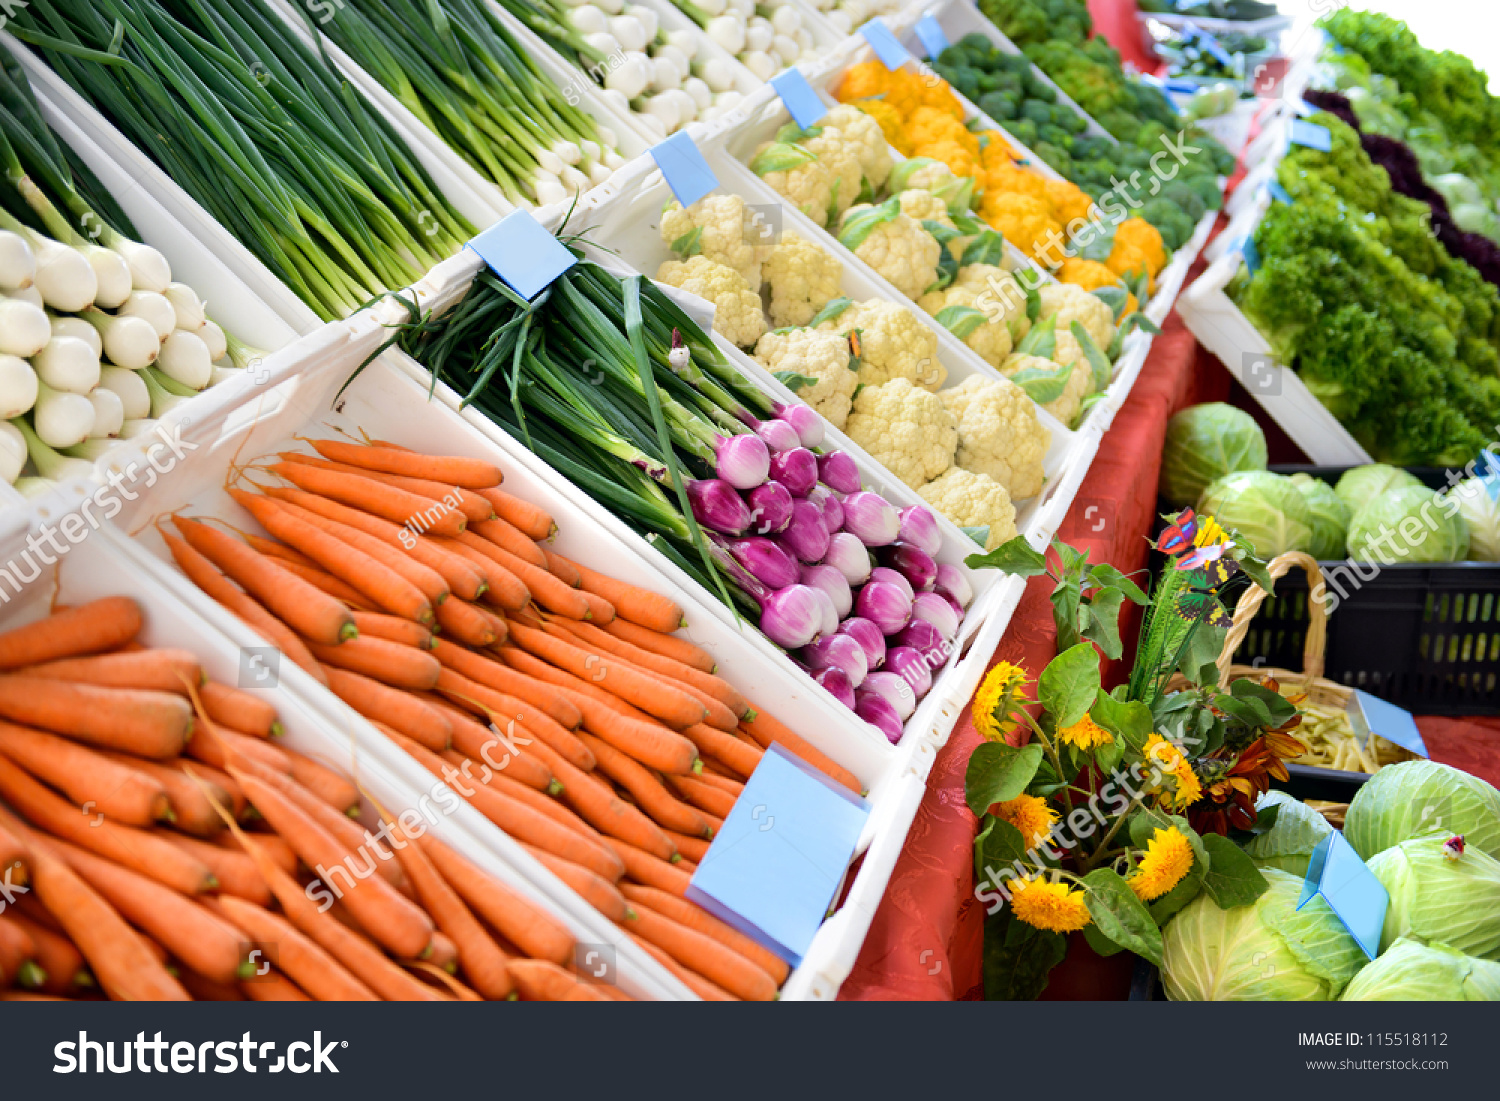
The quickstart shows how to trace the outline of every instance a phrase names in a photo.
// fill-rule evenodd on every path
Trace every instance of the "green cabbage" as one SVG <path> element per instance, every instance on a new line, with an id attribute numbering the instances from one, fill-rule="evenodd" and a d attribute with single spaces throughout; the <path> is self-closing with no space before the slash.
<path id="1" fill-rule="evenodd" d="M 1193 506 L 1206 486 L 1226 474 L 1248 470 L 1265 470 L 1267 462 L 1267 448 L 1263 432 L 1248 413 L 1223 403 L 1208 403 L 1184 409 L 1171 418 L 1167 428 L 1160 478 L 1160 494 L 1175 507 Z"/>
<path id="2" fill-rule="evenodd" d="M 1475 561 L 1500 562 L 1500 502 L 1489 492 L 1496 487 L 1497 479 L 1492 476 L 1487 479 L 1475 478 L 1462 482 L 1451 490 L 1449 495 L 1458 501 L 1459 515 L 1465 523 L 1469 538 L 1468 558 Z"/>
<path id="3" fill-rule="evenodd" d="M 1455 859 L 1448 858 L 1443 835 L 1412 839 L 1378 853 L 1367 864 L 1391 895 L 1381 936 L 1382 952 L 1400 937 L 1416 935 L 1426 941 L 1436 941 L 1469 955 L 1491 960 L 1500 959 L 1500 862 L 1474 846 Z"/>
<path id="4" fill-rule="evenodd" d="M 1344 837 L 1366 862 L 1376 854 L 1403 841 L 1428 834 L 1464 835 L 1468 846 L 1500 859 L 1500 791 L 1482 780 L 1450 766 L 1424 760 L 1415 760 L 1384 767 L 1361 786 L 1345 814 Z"/>
<path id="5" fill-rule="evenodd" d="M 1342 559 L 1345 555 L 1347 529 L 1352 516 L 1351 510 L 1328 483 L 1303 473 L 1290 475 L 1292 481 L 1307 501 L 1312 514 L 1312 537 L 1305 551 L 1319 560 Z"/>
<path id="6" fill-rule="evenodd" d="M 1200 894 L 1171 920 L 1164 929 L 1162 974 L 1167 995 L 1173 1000 L 1225 1001 L 1232 1000 L 1259 1001 L 1270 1000 L 1333 1001 L 1367 960 L 1363 951 L 1320 895 L 1297 911 L 1303 879 L 1274 869 L 1263 870 L 1270 888 L 1252 904 L 1222 911 L 1207 894 Z"/>
<path id="7" fill-rule="evenodd" d="M 1440 944 L 1424 945 L 1416 940 L 1401 938 L 1355 976 L 1339 1000 L 1346 1001 L 1500 1001 L 1500 964 L 1474 958 Z"/>
<path id="8" fill-rule="evenodd" d="M 1234 531 L 1249 540 L 1258 556 L 1268 560 L 1286 551 L 1306 549 L 1313 541 L 1314 517 L 1307 500 L 1290 478 L 1265 471 L 1242 471 L 1221 477 L 1206 488 L 1198 503 L 1198 512 L 1215 517 L 1224 528 Z"/>
<path id="9" fill-rule="evenodd" d="M 1260 810 L 1272 805 L 1279 808 L 1276 821 L 1271 829 L 1252 838 L 1243 845 L 1244 850 L 1262 868 L 1273 868 L 1300 877 L 1305 877 L 1313 849 L 1332 829 L 1326 818 L 1302 802 L 1280 791 L 1273 790 L 1262 796 L 1256 805 Z"/>
<path id="10" fill-rule="evenodd" d="M 1342 475 L 1335 487 L 1335 492 L 1348 506 L 1352 514 L 1356 514 L 1370 501 L 1392 489 L 1408 486 L 1417 486 L 1423 484 L 1416 477 L 1401 469 L 1384 464 L 1374 463 L 1351 468 Z"/>
<path id="11" fill-rule="evenodd" d="M 1355 512 L 1347 533 L 1348 555 L 1356 561 L 1386 564 L 1461 561 L 1468 555 L 1468 528 L 1452 505 L 1445 502 L 1428 487 L 1420 485 L 1397 488 L 1383 493 Z"/>

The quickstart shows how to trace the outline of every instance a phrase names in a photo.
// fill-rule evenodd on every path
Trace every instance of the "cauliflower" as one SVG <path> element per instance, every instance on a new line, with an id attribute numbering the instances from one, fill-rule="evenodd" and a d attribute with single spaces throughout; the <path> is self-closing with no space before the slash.
<path id="1" fill-rule="evenodd" d="M 1060 395 L 1042 406 L 1062 423 L 1071 426 L 1080 409 L 1082 401 L 1094 389 L 1091 367 L 1087 361 L 1074 363 Z M 1001 366 L 1001 371 L 1009 378 L 1013 378 L 1021 372 L 1031 370 L 1053 374 L 1062 366 L 1060 362 L 1033 355 L 1014 355 Z M 1072 347 L 1077 348 L 1075 340 Z"/>
<path id="2" fill-rule="evenodd" d="M 1145 264 L 1149 274 L 1154 278 L 1168 262 L 1163 240 L 1159 231 L 1147 221 L 1138 217 L 1131 217 L 1120 223 L 1116 230 L 1111 254 L 1107 263 L 1112 270 L 1121 275 L 1138 270 L 1141 263 Z"/>
<path id="3" fill-rule="evenodd" d="M 916 387 L 907 379 L 898 378 L 878 386 L 863 386 L 856 396 L 844 430 L 850 438 L 911 488 L 918 489 L 951 467 L 957 444 L 957 429 L 953 418 L 936 395 Z"/>
<path id="4" fill-rule="evenodd" d="M 820 226 L 826 226 L 833 203 L 835 178 L 829 167 L 810 151 L 791 143 L 773 142 L 759 146 L 750 162 L 750 168 L 774 190 Z"/>
<path id="5" fill-rule="evenodd" d="M 770 321 L 773 327 L 805 326 L 822 307 L 839 294 L 842 274 L 842 262 L 817 244 L 787 230 L 773 249 L 763 268 L 763 275 L 770 288 Z"/>
<path id="6" fill-rule="evenodd" d="M 877 386 L 898 378 L 910 381 L 926 389 L 937 390 L 946 380 L 947 372 L 938 359 L 938 341 L 935 333 L 920 322 L 911 310 L 887 301 L 874 299 L 851 305 L 835 318 L 821 323 L 818 329 L 845 334 L 858 330 L 860 365 L 859 380 L 862 385 Z"/>
<path id="7" fill-rule="evenodd" d="M 1013 340 L 997 302 L 993 306 L 993 314 L 979 303 L 985 289 L 967 285 L 952 285 L 944 290 L 926 294 L 919 300 L 918 305 L 990 364 L 998 368 L 1011 353 Z"/>
<path id="8" fill-rule="evenodd" d="M 835 127 L 843 134 L 846 145 L 850 146 L 859 164 L 862 174 L 876 191 L 883 186 L 893 166 L 893 159 L 881 124 L 869 113 L 853 105 L 840 104 L 829 111 L 819 124 L 825 128 Z"/>
<path id="9" fill-rule="evenodd" d="M 1027 315 L 1026 291 L 1012 274 L 997 266 L 986 264 L 971 264 L 959 268 L 951 288 L 965 288 L 974 291 L 976 296 L 975 306 L 995 321 L 1003 321 L 1010 335 L 1012 347 L 1027 335 L 1031 324 Z"/>
<path id="10" fill-rule="evenodd" d="M 980 213 L 984 220 L 1027 255 L 1039 263 L 1056 262 L 1057 252 L 1064 240 L 1063 231 L 1048 202 L 1021 193 L 987 190 L 982 199 Z"/>
<path id="11" fill-rule="evenodd" d="M 928 191 L 916 188 L 909 188 L 899 193 L 897 197 L 901 213 L 919 221 L 926 220 L 934 221 L 949 228 L 955 228 L 947 205 L 935 195 Z"/>
<path id="12" fill-rule="evenodd" d="M 1071 322 L 1077 319 L 1101 351 L 1107 350 L 1115 335 L 1113 310 L 1102 299 L 1079 286 L 1067 283 L 1043 285 L 1040 289 L 1041 304 L 1040 321 L 1056 316 L 1056 347 L 1053 359 L 1062 364 L 1077 363 L 1092 376 L 1092 369 L 1071 330 Z"/>
<path id="13" fill-rule="evenodd" d="M 938 279 L 938 267 L 942 252 L 939 242 L 916 220 L 902 213 L 897 198 L 875 206 L 855 206 L 844 215 L 839 234 L 840 241 L 906 296 L 915 301 Z"/>
<path id="14" fill-rule="evenodd" d="M 836 428 L 844 429 L 859 376 L 852 365 L 848 338 L 832 332 L 799 328 L 788 331 L 770 331 L 761 336 L 755 347 L 754 357 Z M 791 372 L 813 381 L 793 385 L 797 380 L 782 376 L 784 372 Z"/>
<path id="15" fill-rule="evenodd" d="M 1120 277 L 1103 263 L 1078 257 L 1072 257 L 1064 261 L 1055 274 L 1060 282 L 1076 285 L 1090 292 L 1103 288 L 1122 288 Z M 1134 295 L 1127 291 L 1124 315 L 1135 311 L 1138 304 Z"/>
<path id="16" fill-rule="evenodd" d="M 950 212 L 968 210 L 973 196 L 975 181 L 971 178 L 962 178 L 940 159 L 928 156 L 920 156 L 907 160 L 893 170 L 888 181 L 890 190 L 897 193 L 907 190 L 921 190 L 931 194 L 944 202 Z"/>
<path id="17" fill-rule="evenodd" d="M 912 151 L 910 143 L 905 136 L 902 116 L 893 106 L 881 99 L 863 99 L 850 105 L 871 118 L 879 125 L 887 143 L 903 156 L 910 156 Z"/>
<path id="18" fill-rule="evenodd" d="M 702 199 L 685 209 L 674 200 L 663 213 L 660 228 L 662 240 L 683 258 L 699 255 L 739 272 L 752 291 L 759 291 L 762 277 L 761 268 L 772 252 L 772 235 L 770 227 L 760 224 L 740 195 L 716 193 Z"/>
<path id="19" fill-rule="evenodd" d="M 988 534 L 984 541 L 984 550 L 991 550 L 1016 536 L 1015 509 L 1004 487 L 985 474 L 974 473 L 959 467 L 954 467 L 918 490 L 922 499 L 962 528 L 988 528 Z"/>
<path id="20" fill-rule="evenodd" d="M 1034 402 L 1017 386 L 1007 381 L 987 379 L 976 375 L 937 395 L 958 424 L 958 443 L 954 465 L 987 476 L 1005 488 L 1011 501 L 1034 497 L 1041 490 L 1044 479 L 1043 463 L 1051 439 L 1049 430 L 1038 421 Z"/>
<path id="21" fill-rule="evenodd" d="M 1075 184 L 1067 180 L 1047 180 L 1044 185 L 1046 195 L 1060 223 L 1066 226 L 1078 220 L 1088 221 L 1094 205 L 1093 200 Z"/>
<path id="22" fill-rule="evenodd" d="M 815 155 L 829 171 L 833 179 L 831 206 L 828 212 L 828 220 L 835 220 L 857 201 L 862 189 L 863 175 L 855 149 L 843 132 L 835 127 L 820 126 L 814 128 L 807 137 L 799 138 L 797 144 Z"/>
<path id="23" fill-rule="evenodd" d="M 698 255 L 684 261 L 667 261 L 662 264 L 656 276 L 657 280 L 708 300 L 715 305 L 714 329 L 737 346 L 747 347 L 755 344 L 766 328 L 759 295 L 750 289 L 742 276 L 733 269 Z"/>

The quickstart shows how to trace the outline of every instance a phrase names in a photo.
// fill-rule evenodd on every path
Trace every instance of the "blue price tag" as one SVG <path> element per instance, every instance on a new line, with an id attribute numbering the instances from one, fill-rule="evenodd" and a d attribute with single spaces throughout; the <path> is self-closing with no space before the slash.
<path id="1" fill-rule="evenodd" d="M 514 212 L 474 237 L 467 243 L 506 284 L 527 300 L 531 300 L 577 262 L 577 257 L 564 246 L 527 211 L 523 209 Z"/>
<path id="2" fill-rule="evenodd" d="M 890 70 L 896 70 L 906 63 L 913 60 L 912 55 L 897 39 L 884 20 L 878 17 L 867 22 L 860 28 L 860 32 L 881 62 Z"/>
<path id="3" fill-rule="evenodd" d="M 1307 103 L 1304 99 L 1298 98 L 1292 102 L 1293 109 L 1300 117 L 1305 118 L 1310 116 L 1315 113 L 1317 109 Z"/>
<path id="4" fill-rule="evenodd" d="M 1282 185 L 1276 179 L 1272 179 L 1267 185 L 1267 189 L 1273 199 L 1284 204 L 1291 205 L 1293 200 Z"/>
<path id="5" fill-rule="evenodd" d="M 1355 690 L 1347 709 L 1356 737 L 1366 742 L 1371 734 L 1377 735 L 1424 758 L 1430 757 L 1412 713 L 1360 690 Z"/>
<path id="6" fill-rule="evenodd" d="M 1291 143 L 1301 145 L 1325 152 L 1331 151 L 1332 140 L 1330 131 L 1325 127 L 1298 119 L 1292 121 L 1290 137 Z"/>
<path id="7" fill-rule="evenodd" d="M 669 187 L 679 202 L 686 207 L 719 188 L 719 181 L 692 139 L 686 131 L 680 131 L 652 147 L 650 151 Z"/>
<path id="8" fill-rule="evenodd" d="M 828 108 L 800 71 L 794 65 L 771 79 L 771 83 L 799 128 L 807 130 L 827 114 Z"/>
<path id="9" fill-rule="evenodd" d="M 1313 851 L 1297 909 L 1300 910 L 1316 897 L 1322 897 L 1369 958 L 1373 960 L 1378 956 L 1382 929 L 1389 900 L 1388 891 L 1339 831 L 1333 831 L 1326 835 Z"/>
<path id="10" fill-rule="evenodd" d="M 942 27 L 935 16 L 929 13 L 922 16 L 915 25 L 914 30 L 930 59 L 936 59 L 950 44 Z"/>
<path id="11" fill-rule="evenodd" d="M 1198 36 L 1199 40 L 1210 54 L 1224 65 L 1231 68 L 1234 63 L 1232 57 L 1222 46 L 1214 36 L 1205 32 L 1199 31 Z"/>
<path id="12" fill-rule="evenodd" d="M 1257 249 L 1254 242 L 1253 237 L 1247 235 L 1241 242 L 1240 247 L 1247 269 L 1253 274 L 1257 271 L 1261 264 Z"/>
<path id="13" fill-rule="evenodd" d="M 1476 475 L 1481 478 L 1489 494 L 1493 500 L 1500 501 L 1500 460 L 1493 451 L 1487 448 L 1479 454 L 1476 469 Z"/>

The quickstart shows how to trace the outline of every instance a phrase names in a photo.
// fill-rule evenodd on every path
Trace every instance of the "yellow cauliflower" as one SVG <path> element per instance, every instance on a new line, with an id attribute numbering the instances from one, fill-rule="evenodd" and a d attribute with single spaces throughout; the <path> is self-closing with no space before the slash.
<path id="1" fill-rule="evenodd" d="M 1044 185 L 1047 198 L 1057 218 L 1065 227 L 1077 220 L 1087 221 L 1094 204 L 1088 195 L 1075 184 L 1067 180 L 1047 180 Z"/>
<path id="2" fill-rule="evenodd" d="M 1019 192 L 986 191 L 982 201 L 980 215 L 985 221 L 1028 256 L 1039 263 L 1056 262 L 1064 238 L 1062 228 L 1053 216 L 1051 207 L 1044 201 Z"/>
<path id="3" fill-rule="evenodd" d="M 776 244 L 762 270 L 770 289 L 770 323 L 775 328 L 806 325 L 820 309 L 839 294 L 843 266 L 839 260 L 817 244 L 807 240 L 788 230 Z"/>
<path id="4" fill-rule="evenodd" d="M 988 528 L 983 544 L 985 550 L 990 550 L 1015 537 L 1015 509 L 1004 487 L 986 475 L 972 472 L 955 466 L 939 477 L 918 489 L 919 495 L 931 506 L 962 528 Z"/>
<path id="5" fill-rule="evenodd" d="M 881 123 L 870 113 L 855 105 L 841 104 L 831 109 L 818 124 L 825 128 L 834 127 L 844 135 L 845 144 L 850 147 L 858 162 L 862 173 L 876 192 L 883 186 L 893 166 L 893 158 Z"/>
<path id="6" fill-rule="evenodd" d="M 914 386 L 906 378 L 898 378 L 879 386 L 866 386 L 859 390 L 845 428 L 846 435 L 911 488 L 918 489 L 951 467 L 957 444 L 957 429 L 953 419 L 936 395 Z"/>
<path id="7" fill-rule="evenodd" d="M 766 329 L 759 295 L 750 289 L 742 276 L 733 269 L 698 255 L 683 261 L 667 261 L 662 264 L 656 276 L 657 280 L 708 300 L 715 306 L 713 329 L 738 346 L 747 347 L 754 345 Z"/>
<path id="8" fill-rule="evenodd" d="M 1041 405 L 1045 409 L 1065 426 L 1071 426 L 1079 411 L 1083 400 L 1093 389 L 1091 368 L 1087 361 L 1080 361 L 1072 364 L 1062 392 L 1058 397 Z M 1050 374 L 1056 372 L 1064 364 L 1035 355 L 1013 355 L 999 368 L 1009 378 L 1013 378 L 1021 372 L 1033 370 Z"/>
<path id="9" fill-rule="evenodd" d="M 748 166 L 780 195 L 820 226 L 827 226 L 833 205 L 835 177 L 829 167 L 811 151 L 794 144 L 782 142 L 769 142 L 758 147 Z"/>
<path id="10" fill-rule="evenodd" d="M 942 163 L 956 175 L 967 178 L 975 177 L 980 171 L 978 161 L 972 153 L 961 145 L 948 138 L 920 145 L 915 149 L 918 155 L 931 158 Z"/>
<path id="11" fill-rule="evenodd" d="M 1051 439 L 1049 430 L 1038 420 L 1035 403 L 1017 386 L 1005 380 L 994 380 L 975 375 L 938 395 L 957 423 L 959 441 L 954 465 L 989 477 L 1004 487 L 1012 501 L 1028 499 L 1040 492 L 1044 479 L 1044 461 Z"/>
<path id="12" fill-rule="evenodd" d="M 899 112 L 891 105 L 880 99 L 862 99 L 849 104 L 876 121 L 880 127 L 886 141 L 900 154 L 908 157 L 912 155 L 912 147 L 904 132 L 904 122 Z"/>
<path id="13" fill-rule="evenodd" d="M 936 390 L 946 381 L 947 373 L 938 358 L 938 341 L 935 333 L 920 322 L 911 310 L 891 302 L 873 299 L 850 305 L 834 319 L 821 323 L 818 329 L 845 334 L 858 331 L 860 384 L 877 386 L 893 379 L 904 379 L 930 390 Z"/>
<path id="14" fill-rule="evenodd" d="M 933 107 L 924 106 L 918 108 L 907 121 L 906 131 L 919 155 L 932 155 L 923 151 L 923 146 L 946 140 L 954 142 L 967 151 L 971 157 L 976 158 L 980 155 L 980 139 L 965 127 L 962 120 Z"/>
<path id="15" fill-rule="evenodd" d="M 888 200 L 878 206 L 861 205 L 851 208 L 844 216 L 838 235 L 841 242 L 906 296 L 913 299 L 920 297 L 937 279 L 942 250 L 937 240 L 916 220 L 902 213 L 898 200 Z"/>
<path id="16" fill-rule="evenodd" d="M 719 192 L 701 199 L 686 209 L 674 200 L 663 212 L 660 227 L 661 239 L 683 258 L 698 255 L 738 271 L 752 291 L 760 290 L 762 276 L 761 267 L 770 255 L 773 247 L 773 229 L 759 222 L 741 196 Z"/>
<path id="17" fill-rule="evenodd" d="M 1104 264 L 1079 257 L 1069 257 L 1058 269 L 1055 274 L 1060 282 L 1071 284 L 1091 292 L 1101 288 L 1121 286 L 1121 277 Z M 1127 292 L 1125 314 L 1133 312 L 1137 305 L 1135 296 Z"/>
<path id="18" fill-rule="evenodd" d="M 984 185 L 987 192 L 1025 195 L 1044 203 L 1051 212 L 1051 202 L 1047 190 L 1047 180 L 1038 174 L 1018 167 L 1004 153 L 988 160 L 989 150 L 994 148 L 993 143 L 986 151 L 986 171 Z"/>
<path id="19" fill-rule="evenodd" d="M 836 428 L 844 429 L 859 376 L 852 365 L 848 338 L 831 332 L 798 328 L 786 332 L 770 331 L 761 336 L 755 346 L 754 357 Z M 801 376 L 806 382 L 792 376 Z"/>
<path id="20" fill-rule="evenodd" d="M 990 364 L 998 368 L 1011 353 L 1013 340 L 997 303 L 993 316 L 979 303 L 986 290 L 982 287 L 954 284 L 943 290 L 925 294 L 917 304 Z"/>
<path id="21" fill-rule="evenodd" d="M 1123 221 L 1116 229 L 1112 252 L 1107 265 L 1118 274 L 1139 270 L 1139 261 L 1144 261 L 1151 276 L 1157 275 L 1168 262 L 1164 243 L 1158 230 L 1148 222 L 1138 217 L 1132 217 Z M 1118 261 L 1115 253 L 1121 254 Z"/>

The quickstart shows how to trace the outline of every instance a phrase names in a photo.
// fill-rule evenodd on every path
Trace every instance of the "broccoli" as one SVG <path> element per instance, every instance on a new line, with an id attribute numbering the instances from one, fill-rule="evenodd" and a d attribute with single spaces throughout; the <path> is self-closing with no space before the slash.
<path id="1" fill-rule="evenodd" d="M 981 111 L 998 122 L 1004 123 L 1017 117 L 1017 103 L 1011 94 L 996 91 L 986 93 L 979 98 L 977 105 Z"/>
<path id="2" fill-rule="evenodd" d="M 1019 117 L 1032 123 L 1039 128 L 1045 125 L 1051 125 L 1051 115 L 1050 108 L 1045 104 L 1029 99 L 1020 105 Z"/>
<path id="3" fill-rule="evenodd" d="M 1037 139 L 1038 135 L 1035 123 L 1028 119 L 1020 118 L 1007 127 L 1013 137 L 1029 148 Z"/>
<path id="4" fill-rule="evenodd" d="M 1174 180 L 1161 189 L 1160 198 L 1174 204 L 1195 224 L 1202 218 L 1206 210 L 1206 206 L 1203 200 L 1192 187 L 1181 181 Z"/>

